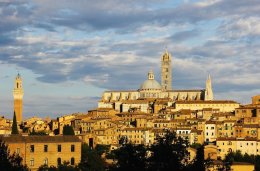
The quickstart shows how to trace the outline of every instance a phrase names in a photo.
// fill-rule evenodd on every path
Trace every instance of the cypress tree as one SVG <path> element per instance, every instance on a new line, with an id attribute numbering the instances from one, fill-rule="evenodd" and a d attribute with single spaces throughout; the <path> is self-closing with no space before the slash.
<path id="1" fill-rule="evenodd" d="M 13 119 L 12 130 L 11 134 L 19 134 L 18 128 L 17 125 L 16 115 L 14 111 Z"/>

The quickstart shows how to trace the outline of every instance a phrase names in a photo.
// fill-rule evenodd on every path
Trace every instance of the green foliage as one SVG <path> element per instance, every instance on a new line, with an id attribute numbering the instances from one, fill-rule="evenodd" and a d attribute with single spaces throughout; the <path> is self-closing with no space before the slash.
<path id="1" fill-rule="evenodd" d="M 63 135 L 75 135 L 74 131 L 72 126 L 68 125 L 64 125 L 63 130 Z"/>
<path id="2" fill-rule="evenodd" d="M 147 164 L 146 154 L 147 150 L 145 146 L 143 145 L 137 145 L 129 144 L 125 144 L 125 145 L 118 149 L 113 151 L 114 155 L 117 160 L 117 161 L 116 165 L 110 168 L 110 170 L 122 170 L 126 171 L 131 170 L 146 170 Z"/>
<path id="3" fill-rule="evenodd" d="M 27 171 L 28 169 L 27 167 L 22 164 L 22 158 L 17 154 L 12 154 L 11 156 L 9 149 L 8 151 L 8 147 L 0 138 L 0 168 L 4 168 L 7 169 L 7 167 L 9 171 L 18 171 L 16 170 L 23 171 Z"/>
<path id="4" fill-rule="evenodd" d="M 105 153 L 106 155 L 109 151 L 110 147 L 110 145 L 107 145 L 97 144 L 95 148 L 95 149 L 98 154 L 98 155 L 102 156 L 101 155 Z"/>
<path id="5" fill-rule="evenodd" d="M 91 149 L 86 143 L 82 144 L 82 148 L 81 161 L 78 167 L 79 167 L 80 170 L 89 171 L 101 171 L 105 170 L 105 163 L 104 161 L 95 149 Z"/>
<path id="6" fill-rule="evenodd" d="M 192 167 L 188 161 L 189 155 L 187 150 L 188 144 L 188 140 L 177 137 L 175 133 L 171 132 L 167 132 L 164 137 L 159 137 L 157 143 L 156 143 L 149 147 L 142 145 L 135 145 L 127 143 L 121 143 L 122 146 L 119 149 L 112 151 L 114 158 L 115 156 L 116 164 L 109 170 L 122 170 L 126 171 L 131 170 L 151 170 L 151 171 L 155 170 L 159 171 L 170 170 L 187 171 Z M 199 163 L 202 160 L 198 160 Z"/>
<path id="7" fill-rule="evenodd" d="M 59 169 L 54 166 L 50 166 L 50 167 L 46 165 L 43 165 L 39 167 L 38 170 L 39 171 L 59 171 L 57 170 Z"/>
<path id="8" fill-rule="evenodd" d="M 232 164 L 234 162 L 245 162 L 250 163 L 255 165 L 255 169 L 256 171 L 260 171 L 260 157 L 259 155 L 253 156 L 255 155 L 248 155 L 247 153 L 243 155 L 240 151 L 236 151 L 238 152 L 232 152 L 226 155 L 225 160 L 227 162 Z"/>
<path id="9" fill-rule="evenodd" d="M 59 171 L 78 171 L 79 169 L 78 168 L 68 164 L 70 163 L 68 162 L 63 162 L 63 164 L 59 165 L 58 168 Z"/>
<path id="10" fill-rule="evenodd" d="M 173 170 L 177 168 L 180 170 L 178 171 L 184 170 L 186 165 L 188 165 L 188 161 L 189 155 L 187 149 L 188 145 L 188 141 L 185 139 L 180 138 L 182 137 L 177 137 L 176 134 L 168 131 L 164 137 L 160 137 L 157 141 L 157 143 L 152 145 L 150 149 L 151 153 L 151 157 L 149 158 L 150 164 L 150 166 L 149 166 L 151 170 Z"/>
<path id="11" fill-rule="evenodd" d="M 204 154 L 204 146 L 200 145 L 202 146 L 197 146 L 197 150 L 196 157 L 193 162 L 195 163 L 192 165 L 192 170 L 201 171 L 205 171 L 206 165 L 205 167 Z"/>
<path id="12" fill-rule="evenodd" d="M 204 145 L 202 145 L 198 143 L 194 143 L 190 145 L 191 148 L 198 149 L 202 147 Z"/>
<path id="13" fill-rule="evenodd" d="M 18 128 L 17 125 L 16 115 L 14 111 L 13 119 L 12 130 L 11 134 L 19 134 Z"/>
<path id="14" fill-rule="evenodd" d="M 38 171 L 80 171 L 80 170 L 76 165 L 75 167 L 71 165 L 69 165 L 69 162 L 65 162 L 64 160 L 63 164 L 59 165 L 58 168 L 54 166 L 51 166 L 43 165 L 38 168 Z"/>

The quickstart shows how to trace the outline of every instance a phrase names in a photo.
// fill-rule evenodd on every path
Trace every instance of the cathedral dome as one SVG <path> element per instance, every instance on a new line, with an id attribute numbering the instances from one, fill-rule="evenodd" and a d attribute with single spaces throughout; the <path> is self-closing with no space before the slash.
<path id="1" fill-rule="evenodd" d="M 149 71 L 148 75 L 148 79 L 141 84 L 140 89 L 141 90 L 149 90 L 147 89 L 159 90 L 161 89 L 161 85 L 154 79 L 154 76 L 153 71 Z"/>

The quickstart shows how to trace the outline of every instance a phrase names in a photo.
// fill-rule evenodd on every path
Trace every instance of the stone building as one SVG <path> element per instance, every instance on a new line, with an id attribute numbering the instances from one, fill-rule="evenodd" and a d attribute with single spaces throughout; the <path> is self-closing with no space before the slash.
<path id="1" fill-rule="evenodd" d="M 74 136 L 7 136 L 3 137 L 0 137 L 3 141 L 7 144 L 11 154 L 16 153 L 20 155 L 23 159 L 23 164 L 26 164 L 30 170 L 37 170 L 40 166 L 45 164 L 49 166 L 53 166 L 57 167 L 58 165 L 63 163 L 64 161 L 69 162 L 70 165 L 76 165 L 80 162 L 81 156 L 81 142 L 78 137 Z"/>

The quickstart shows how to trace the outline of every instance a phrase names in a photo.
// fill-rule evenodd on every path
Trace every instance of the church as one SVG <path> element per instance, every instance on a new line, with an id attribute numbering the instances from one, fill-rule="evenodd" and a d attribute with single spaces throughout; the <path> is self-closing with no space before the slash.
<path id="1" fill-rule="evenodd" d="M 143 103 L 150 102 L 154 99 L 161 99 L 161 100 L 165 99 L 170 103 L 169 106 L 173 104 L 178 101 L 213 101 L 213 92 L 211 84 L 211 80 L 210 75 L 207 79 L 205 89 L 180 90 L 176 90 L 172 89 L 172 57 L 170 53 L 166 50 L 161 58 L 161 84 L 156 80 L 154 74 L 152 70 L 148 72 L 147 76 L 147 80 L 146 80 L 141 84 L 139 89 L 132 91 L 127 90 L 123 91 L 105 91 L 103 94 L 101 99 L 98 104 L 98 108 L 112 108 L 119 112 L 123 112 L 122 106 L 126 104 L 130 104 L 129 107 L 133 106 L 137 106 L 141 107 Z"/>

